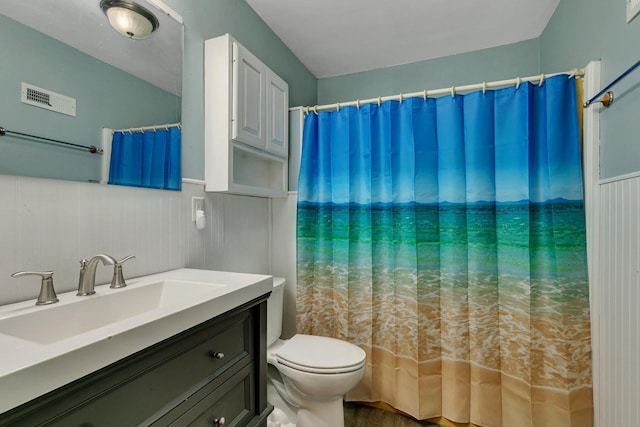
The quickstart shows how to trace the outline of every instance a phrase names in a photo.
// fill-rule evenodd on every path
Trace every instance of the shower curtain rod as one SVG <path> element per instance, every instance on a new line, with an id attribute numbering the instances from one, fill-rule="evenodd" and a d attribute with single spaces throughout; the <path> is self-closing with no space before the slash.
<path id="1" fill-rule="evenodd" d="M 514 85 L 517 87 L 524 82 L 539 82 L 540 85 L 545 79 L 556 75 L 567 74 L 569 78 L 576 77 L 583 77 L 585 74 L 585 69 L 576 69 L 569 71 L 551 74 L 541 74 L 536 76 L 524 77 L 519 77 L 512 79 L 459 86 L 454 86 L 446 88 L 394 95 L 347 102 L 343 102 L 332 104 L 309 106 L 303 107 L 304 113 L 323 111 L 332 110 L 338 110 L 342 107 L 351 106 L 356 106 L 359 108 L 361 104 L 374 103 L 379 103 L 390 100 L 396 100 L 402 102 L 405 98 L 422 97 L 426 99 L 433 96 L 450 94 L 454 97 L 456 93 L 482 89 L 484 92 L 488 89 L 496 88 Z"/>
<path id="2" fill-rule="evenodd" d="M 168 130 L 168 129 L 173 127 L 177 127 L 181 129 L 181 121 L 176 123 L 166 124 L 149 126 L 129 128 L 123 129 L 112 130 L 112 132 L 127 132 L 131 133 L 136 132 L 143 132 L 149 130 L 155 131 L 162 129 Z"/>

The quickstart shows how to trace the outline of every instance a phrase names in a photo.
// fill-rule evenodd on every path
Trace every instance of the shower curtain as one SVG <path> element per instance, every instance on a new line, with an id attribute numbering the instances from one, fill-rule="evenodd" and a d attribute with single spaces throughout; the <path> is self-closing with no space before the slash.
<path id="1" fill-rule="evenodd" d="M 114 132 L 111 149 L 111 156 L 109 170 L 109 184 L 122 185 L 181 191 L 181 129 L 177 127 L 171 127 L 167 129 L 120 131 Z"/>
<path id="2" fill-rule="evenodd" d="M 576 79 L 561 75 L 546 79 L 541 86 L 528 83 L 503 89 L 430 99 L 414 98 L 308 114 L 305 118 L 297 213 L 298 333 L 332 336 L 357 344 L 367 352 L 367 367 L 362 383 L 347 396 L 348 400 L 386 403 L 421 420 L 443 416 L 452 421 L 487 426 L 519 427 L 592 426 L 590 327 L 580 149 L 576 96 Z"/>

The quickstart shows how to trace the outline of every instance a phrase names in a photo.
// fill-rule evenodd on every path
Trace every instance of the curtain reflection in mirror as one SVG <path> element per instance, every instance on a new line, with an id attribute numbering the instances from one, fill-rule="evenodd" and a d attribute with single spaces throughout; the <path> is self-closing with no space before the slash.
<path id="1" fill-rule="evenodd" d="M 165 127 L 156 127 L 114 131 L 111 143 L 111 153 L 109 167 L 108 184 L 181 191 L 181 130 L 179 125 L 171 127 Z"/>

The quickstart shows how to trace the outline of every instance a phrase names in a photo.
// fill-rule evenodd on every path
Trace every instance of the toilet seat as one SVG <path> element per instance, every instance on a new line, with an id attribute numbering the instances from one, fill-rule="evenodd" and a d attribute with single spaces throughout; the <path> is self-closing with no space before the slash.
<path id="1" fill-rule="evenodd" d="M 279 348 L 275 350 L 274 355 L 278 363 L 299 371 L 320 374 L 333 374 L 350 372 L 360 370 L 365 363 L 366 353 L 356 345 L 340 340 L 327 337 L 298 334 L 289 339 Z"/>

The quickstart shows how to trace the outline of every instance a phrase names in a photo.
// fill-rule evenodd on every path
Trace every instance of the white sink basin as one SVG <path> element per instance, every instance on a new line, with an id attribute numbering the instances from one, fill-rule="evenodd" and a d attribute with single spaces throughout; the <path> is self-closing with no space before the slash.
<path id="1" fill-rule="evenodd" d="M 75 291 L 58 295 L 59 303 L 36 307 L 32 301 L 0 306 L 0 412 L 4 412 L 48 392 L 250 301 L 263 296 L 272 290 L 272 276 L 204 270 L 181 269 L 128 280 L 126 288 L 110 289 L 109 285 L 97 286 L 95 296 L 77 296 Z"/>
<path id="2" fill-rule="evenodd" d="M 79 297 L 74 301 L 64 305 L 53 305 L 48 309 L 36 311 L 3 319 L 0 319 L 0 333 L 43 344 L 48 344 L 71 337 L 151 311 L 177 304 L 179 302 L 202 296 L 226 285 L 170 280 L 166 280 L 137 287 L 129 287 L 113 290 L 105 286 L 101 287 L 100 294 Z"/>

